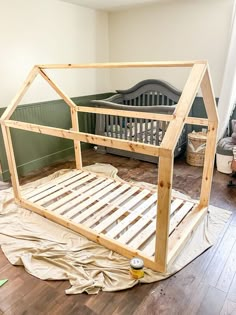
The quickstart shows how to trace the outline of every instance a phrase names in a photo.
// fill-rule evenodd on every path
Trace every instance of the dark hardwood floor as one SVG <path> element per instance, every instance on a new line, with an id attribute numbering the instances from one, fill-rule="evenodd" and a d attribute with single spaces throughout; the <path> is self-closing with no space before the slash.
<path id="1" fill-rule="evenodd" d="M 31 276 L 21 267 L 12 266 L 0 250 L 0 279 L 8 278 L 9 280 L 4 286 L 0 287 L 0 314 L 13 315 L 61 314 L 70 315 L 74 314 L 89 315 L 104 315 L 119 314 L 126 315 L 133 314 L 138 315 L 143 314 L 188 315 L 192 314 L 205 315 L 217 315 L 236 314 L 236 189 L 227 187 L 229 176 L 215 171 L 212 189 L 211 204 L 230 210 L 234 213 L 225 227 L 216 244 L 186 267 L 175 275 L 168 279 L 161 282 L 137 286 L 129 290 L 111 293 L 101 292 L 97 295 L 82 294 L 69 296 L 65 295 L 64 290 L 70 286 L 67 281 L 42 281 Z M 118 175 L 125 180 L 131 179 L 156 184 L 157 178 L 157 165 L 109 155 L 100 155 L 89 149 L 83 153 L 84 166 L 98 162 L 103 163 L 110 163 L 119 169 Z M 174 183 L 174 188 L 186 193 L 194 198 L 198 197 L 201 178 L 202 168 L 188 166 L 183 158 L 175 160 Z M 52 167 L 41 170 L 21 179 L 22 184 L 50 174 L 61 168 L 73 168 L 75 163 L 71 162 L 59 163 Z M 0 183 L 0 190 L 6 188 L 6 184 Z"/>

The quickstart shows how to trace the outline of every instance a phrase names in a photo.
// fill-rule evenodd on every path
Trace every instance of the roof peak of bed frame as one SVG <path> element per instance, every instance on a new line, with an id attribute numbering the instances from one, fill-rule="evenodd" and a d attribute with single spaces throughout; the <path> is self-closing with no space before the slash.
<path id="1" fill-rule="evenodd" d="M 191 67 L 196 64 L 203 64 L 207 65 L 208 64 L 207 60 L 192 60 L 188 61 L 163 61 L 159 62 L 155 61 L 141 62 L 111 62 L 91 63 L 87 63 L 75 64 L 71 63 L 65 64 L 41 64 L 34 66 L 40 69 L 60 69 L 75 68 L 73 69 L 80 68 L 121 68 L 126 67 L 124 68 L 131 67 L 129 68 L 136 67 Z"/>

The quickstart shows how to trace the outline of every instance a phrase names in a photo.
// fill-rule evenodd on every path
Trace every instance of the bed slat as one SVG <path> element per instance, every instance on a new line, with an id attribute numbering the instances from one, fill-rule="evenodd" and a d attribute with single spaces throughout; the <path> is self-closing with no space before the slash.
<path id="1" fill-rule="evenodd" d="M 74 170 L 71 172 L 67 173 L 55 178 L 56 179 L 52 179 L 49 183 L 45 184 L 45 183 L 38 186 L 37 190 L 34 189 L 24 194 L 24 197 L 28 199 L 43 191 L 48 189 L 60 182 L 62 183 L 67 179 L 76 176 L 76 175 L 81 173 L 82 172 L 78 170 Z"/>
<path id="2" fill-rule="evenodd" d="M 108 192 L 112 192 L 119 184 L 120 183 L 116 182 L 103 189 L 98 193 L 90 197 L 93 201 L 97 201 L 95 204 L 88 209 L 87 209 L 83 212 L 75 217 L 73 220 L 75 223 L 79 223 L 87 218 L 99 209 L 104 206 L 107 205 L 107 199 L 106 201 L 104 197 L 102 200 L 99 200 L 100 197 L 107 194 Z M 81 204 L 79 207 L 80 208 Z M 67 215 L 66 213 L 65 216 Z"/>
<path id="3" fill-rule="evenodd" d="M 156 219 L 146 226 L 147 227 L 141 230 L 143 231 L 136 236 L 128 245 L 136 249 L 140 249 L 138 248 L 143 244 L 155 233 L 156 229 Z"/>
<path id="4" fill-rule="evenodd" d="M 112 224 L 124 214 L 138 203 L 145 197 L 149 194 L 150 194 L 150 191 L 145 189 L 144 190 L 139 193 L 139 194 L 135 196 L 129 201 L 118 210 L 115 212 L 94 228 L 99 234 L 101 232 L 105 229 Z"/>
<path id="5" fill-rule="evenodd" d="M 95 224 L 100 220 L 110 213 L 110 212 L 116 208 L 122 203 L 129 198 L 139 190 L 138 187 L 130 187 L 130 185 L 128 190 L 127 189 L 124 184 L 121 193 L 123 194 L 114 201 L 113 201 L 112 205 L 107 206 L 107 207 L 100 212 L 95 215 L 95 216 L 88 219 L 83 223 L 88 227 L 92 227 Z M 123 192 L 123 189 L 128 191 Z M 118 197 L 118 194 L 117 195 Z"/>
<path id="6" fill-rule="evenodd" d="M 87 184 L 87 185 L 80 188 L 68 195 L 56 201 L 52 204 L 46 207 L 50 210 L 52 211 L 59 207 L 63 205 L 67 202 L 69 202 L 73 199 L 77 197 L 78 195 L 83 193 L 84 191 L 88 191 L 95 186 L 106 179 L 102 178 L 96 178 L 96 177 L 93 173 L 91 176 L 92 178 L 90 179 L 94 179 L 93 181 Z"/>
<path id="7" fill-rule="evenodd" d="M 64 192 L 61 192 L 63 191 L 66 192 L 70 190 L 69 186 L 71 182 L 73 182 L 79 180 L 84 177 L 88 177 L 88 173 L 82 173 L 70 178 L 66 179 L 63 183 L 60 182 L 58 183 L 54 186 L 36 195 L 28 199 L 32 202 L 36 202 L 41 205 L 45 203 L 44 200 L 50 200 L 51 197 L 49 196 L 53 196 L 55 198 L 58 194 L 58 191 L 61 191 L 59 194 L 59 195 Z"/>
<path id="8" fill-rule="evenodd" d="M 68 210 L 70 211 L 70 213 L 76 214 L 76 209 L 78 208 L 74 208 L 70 210 L 69 210 L 70 208 L 78 205 L 79 202 L 80 204 L 80 209 L 83 207 L 85 202 L 87 202 L 86 204 L 89 204 L 95 201 L 91 198 L 87 201 L 82 202 L 84 203 L 80 203 L 86 198 L 88 198 L 92 195 L 104 188 L 108 185 L 112 183 L 112 180 L 104 180 L 106 181 L 102 181 L 93 188 L 74 199 L 69 202 L 61 207 L 54 210 L 56 213 L 60 213 L 60 214 Z M 71 215 L 72 217 L 72 214 Z"/>
<path id="9" fill-rule="evenodd" d="M 150 197 L 136 209 L 132 212 L 124 219 L 117 225 L 106 234 L 108 236 L 114 238 L 133 221 L 137 218 L 154 203 L 156 202 L 157 198 L 157 194 L 155 194 Z"/>

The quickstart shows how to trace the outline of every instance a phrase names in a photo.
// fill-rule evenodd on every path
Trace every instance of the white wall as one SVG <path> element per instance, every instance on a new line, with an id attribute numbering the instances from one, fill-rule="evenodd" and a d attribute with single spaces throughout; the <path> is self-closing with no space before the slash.
<path id="1" fill-rule="evenodd" d="M 207 59 L 209 63 L 216 96 L 219 96 L 222 80 L 223 71 L 228 47 L 233 4 L 233 0 L 180 0 L 157 4 L 124 11 L 110 13 L 109 18 L 109 27 L 110 61 L 147 61 Z M 160 78 L 168 81 L 181 90 L 188 72 L 177 69 L 161 69 L 159 70 L 143 70 L 112 70 L 111 75 L 113 89 L 122 88 L 126 88 L 144 78 Z"/>
<path id="2" fill-rule="evenodd" d="M 108 13 L 85 8 L 55 0 L 0 0 L 0 108 L 8 105 L 11 100 L 15 95 L 33 65 L 37 64 L 54 63 L 83 63 L 108 60 Z M 93 70 L 86 71 L 73 70 L 60 72 L 58 71 L 51 71 L 52 75 L 65 92 L 71 96 L 76 96 L 104 92 L 110 90 L 110 81 L 109 72 L 100 71 L 99 73 Z M 22 103 L 28 103 L 58 98 L 41 79 L 33 85 L 30 93 L 22 100 Z"/>

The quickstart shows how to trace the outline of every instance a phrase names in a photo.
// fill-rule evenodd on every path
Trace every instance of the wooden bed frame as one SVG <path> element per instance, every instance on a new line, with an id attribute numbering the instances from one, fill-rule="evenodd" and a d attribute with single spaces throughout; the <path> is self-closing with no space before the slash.
<path id="1" fill-rule="evenodd" d="M 145 266 L 161 272 L 166 272 L 168 265 L 175 259 L 198 225 L 206 215 L 209 202 L 214 164 L 218 118 L 215 101 L 207 61 L 181 61 L 179 62 L 152 62 L 118 63 L 76 64 L 48 65 L 37 65 L 32 69 L 22 87 L 2 116 L 0 121 L 8 160 L 15 200 L 20 205 L 73 230 L 96 242 L 129 258 L 136 256 L 140 257 L 144 260 Z M 45 69 L 106 68 L 139 68 L 153 67 L 191 67 L 190 73 L 175 111 L 172 115 L 77 106 L 46 74 Z M 16 165 L 11 137 L 10 128 L 14 128 L 74 140 L 76 169 L 26 194 L 21 191 L 18 178 Z M 81 141 L 155 156 L 159 156 L 157 193 L 93 174 L 83 171 L 80 145 Z M 172 186 L 174 150 L 184 124 L 194 124 L 208 127 L 205 158 L 200 197 L 198 203 L 172 195 Z M 138 118 L 170 122 L 162 142 L 159 146 L 79 132 L 78 117 L 79 112 L 95 113 Z M 31 84 L 39 73 L 69 106 L 71 111 L 72 130 L 67 130 L 28 123 L 10 120 L 12 114 Z M 187 117 L 195 97 L 201 86 L 202 92 L 208 119 Z"/>

